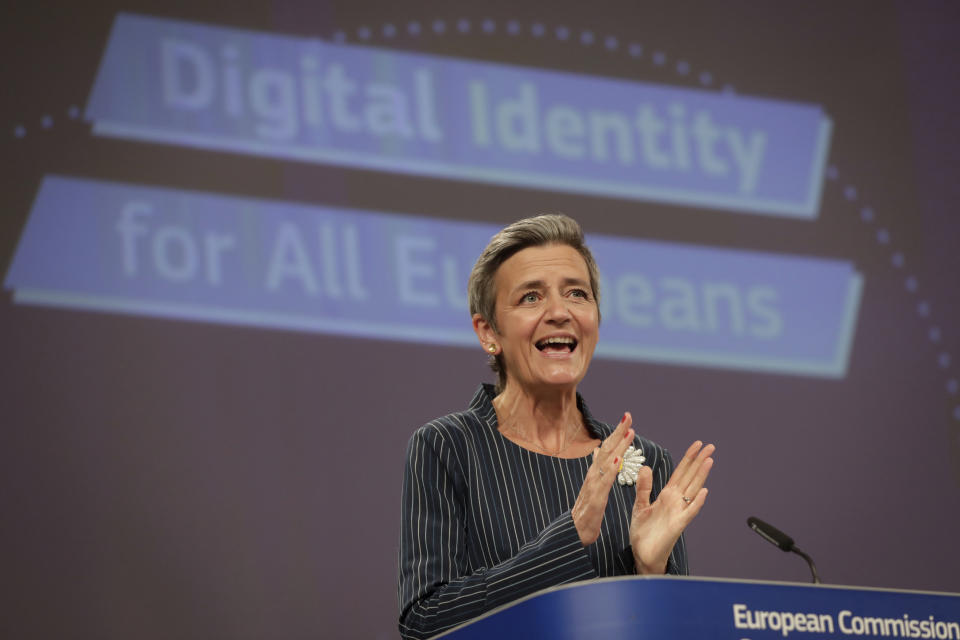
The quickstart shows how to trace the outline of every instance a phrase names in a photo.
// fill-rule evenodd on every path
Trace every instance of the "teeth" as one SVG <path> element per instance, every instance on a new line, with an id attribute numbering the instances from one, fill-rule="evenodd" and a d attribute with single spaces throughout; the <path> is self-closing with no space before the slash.
<path id="1" fill-rule="evenodd" d="M 537 345 L 540 349 L 548 345 L 557 345 L 555 344 L 571 345 L 571 346 L 576 344 L 576 340 L 570 337 L 549 337 L 551 338 L 546 338 L 538 342 Z"/>

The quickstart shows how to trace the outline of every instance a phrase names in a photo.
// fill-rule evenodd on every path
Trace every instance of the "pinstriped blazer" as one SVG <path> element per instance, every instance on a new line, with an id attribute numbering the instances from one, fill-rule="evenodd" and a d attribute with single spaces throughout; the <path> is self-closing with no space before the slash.
<path id="1" fill-rule="evenodd" d="M 580 541 L 570 513 L 592 458 L 563 459 L 531 452 L 502 436 L 497 429 L 493 386 L 485 384 L 478 389 L 466 411 L 441 417 L 419 428 L 410 439 L 403 482 L 399 564 L 400 633 L 406 638 L 427 638 L 513 600 L 547 587 L 591 578 L 633 574 L 635 570 L 628 534 L 635 489 L 614 482 L 597 542 L 584 548 Z M 634 445 L 642 450 L 655 475 L 651 499 L 656 498 L 672 471 L 672 461 L 666 449 L 637 435 Z M 668 573 L 687 575 L 688 569 L 684 539 L 681 535 L 668 560 Z M 590 432 L 599 439 L 606 438 L 614 429 L 594 419 L 578 393 L 577 402 Z"/>

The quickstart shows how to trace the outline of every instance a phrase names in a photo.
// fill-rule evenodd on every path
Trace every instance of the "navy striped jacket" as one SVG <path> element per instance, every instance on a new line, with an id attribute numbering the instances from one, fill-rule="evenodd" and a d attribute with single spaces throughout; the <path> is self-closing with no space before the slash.
<path id="1" fill-rule="evenodd" d="M 613 484 L 597 542 L 583 547 L 570 514 L 592 458 L 564 459 L 530 452 L 504 437 L 498 432 L 492 384 L 479 387 L 466 411 L 437 418 L 417 430 L 410 439 L 403 482 L 399 564 L 400 633 L 406 638 L 427 638 L 540 589 L 580 580 L 636 573 L 628 535 L 635 488 Z M 653 500 L 667 481 L 673 466 L 667 450 L 637 435 L 634 446 L 641 448 L 654 473 Z M 684 540 L 681 536 L 668 561 L 668 573 L 687 575 L 688 571 Z M 593 436 L 604 439 L 612 432 L 612 427 L 593 419 L 578 393 L 578 405 Z"/>

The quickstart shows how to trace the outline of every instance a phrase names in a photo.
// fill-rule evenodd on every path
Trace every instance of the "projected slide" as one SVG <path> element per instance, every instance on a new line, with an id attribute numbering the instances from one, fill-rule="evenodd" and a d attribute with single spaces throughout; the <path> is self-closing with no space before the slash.
<path id="1" fill-rule="evenodd" d="M 114 23 L 86 111 L 96 135 L 445 178 L 574 191 L 808 220 L 817 217 L 832 123 L 818 106 L 408 53 L 119 13 Z M 354 211 L 49 176 L 44 180 L 6 282 L 17 302 L 463 346 L 476 343 L 466 317 L 465 285 L 469 267 L 497 226 L 421 219 L 410 213 Z M 597 355 L 632 360 L 837 377 L 846 373 L 863 279 L 848 262 L 600 237 L 593 240 L 603 271 L 604 336 Z M 62 247 L 65 228 L 72 243 Z"/>
<path id="2" fill-rule="evenodd" d="M 464 409 L 479 384 L 497 380 L 468 314 L 466 281 L 476 258 L 497 229 L 531 214 L 561 212 L 581 222 L 599 269 L 601 325 L 589 371 L 577 387 L 594 418 L 614 425 L 627 410 L 637 431 L 679 457 L 692 440 L 718 445 L 706 504 L 685 535 L 693 575 L 793 582 L 810 579 L 805 562 L 768 546 L 743 524 L 752 514 L 791 533 L 830 584 L 956 591 L 960 464 L 960 260 L 958 92 L 960 4 L 885 0 L 583 3 L 428 3 L 415 0 L 254 0 L 250 2 L 102 0 L 82 6 L 8 2 L 3 49 L 0 349 L 0 499 L 8 526 L 0 528 L 1 638 L 397 638 L 397 536 L 404 454 L 412 433 L 431 418 Z"/>

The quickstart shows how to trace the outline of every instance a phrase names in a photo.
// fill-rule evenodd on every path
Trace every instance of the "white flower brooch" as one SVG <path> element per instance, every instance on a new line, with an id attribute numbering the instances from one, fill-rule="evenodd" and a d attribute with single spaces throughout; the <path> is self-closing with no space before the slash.
<path id="1" fill-rule="evenodd" d="M 617 478 L 620 485 L 626 485 L 631 486 L 635 484 L 639 471 L 646 459 L 641 449 L 637 449 L 632 444 L 625 452 L 619 468 Z"/>
<path id="2" fill-rule="evenodd" d="M 619 484 L 631 486 L 635 484 L 639 471 L 646 459 L 641 449 L 637 449 L 631 445 L 625 452 L 619 469 L 618 478 Z"/>

